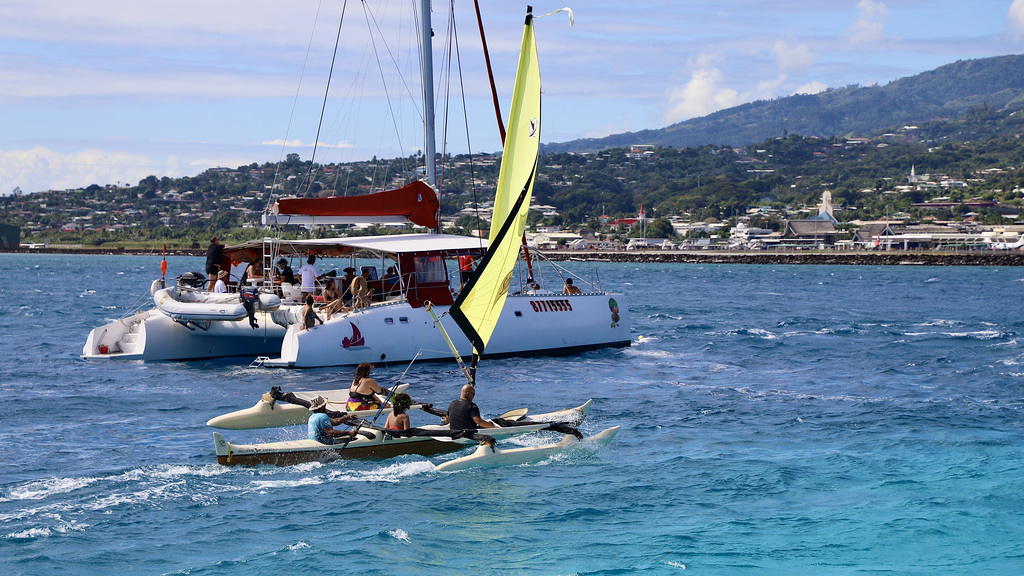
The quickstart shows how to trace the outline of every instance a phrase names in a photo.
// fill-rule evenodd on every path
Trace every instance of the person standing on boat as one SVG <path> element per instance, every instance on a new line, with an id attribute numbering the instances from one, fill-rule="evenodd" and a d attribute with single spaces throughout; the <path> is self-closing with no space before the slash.
<path id="1" fill-rule="evenodd" d="M 563 290 L 563 294 L 567 295 L 574 294 L 581 294 L 581 290 L 577 287 L 573 285 L 573 281 L 572 278 L 566 278 Z"/>
<path id="2" fill-rule="evenodd" d="M 212 237 L 206 253 L 206 262 L 205 269 L 209 279 L 208 291 L 214 291 L 216 280 L 221 267 L 223 263 L 223 251 L 224 245 L 219 243 L 218 238 L 216 236 Z"/>
<path id="3" fill-rule="evenodd" d="M 228 273 L 226 270 L 222 270 L 217 273 L 217 278 L 214 287 L 212 291 L 215 293 L 227 293 L 227 287 L 224 279 L 228 277 Z"/>
<path id="4" fill-rule="evenodd" d="M 473 401 L 475 394 L 475 389 L 471 384 L 467 384 L 462 387 L 460 398 L 454 401 L 449 405 L 447 415 L 448 413 L 449 428 L 452 430 L 474 430 L 480 428 L 496 428 L 497 426 L 481 417 L 478 406 Z"/>
<path id="5" fill-rule="evenodd" d="M 351 288 L 353 280 L 357 277 L 355 274 L 355 268 L 349 267 L 344 269 L 344 275 L 338 284 L 342 295 L 342 301 L 345 306 L 351 306 L 353 297 Z"/>
<path id="6" fill-rule="evenodd" d="M 348 411 L 366 410 L 374 410 L 379 408 L 379 402 L 375 394 L 382 393 L 382 389 L 369 375 L 374 366 L 364 361 L 357 366 L 354 379 L 350 387 L 347 408 Z"/>
<path id="7" fill-rule="evenodd" d="M 337 418 L 330 418 L 326 413 L 327 400 L 322 396 L 318 396 L 310 401 L 309 409 L 312 413 L 307 422 L 308 430 L 308 439 L 317 441 L 323 444 L 330 445 L 335 443 L 334 438 L 345 436 L 354 437 L 356 432 L 354 429 L 345 431 L 335 429 L 334 426 L 342 424 L 350 424 L 359 418 L 354 415 L 348 415 Z"/>
<path id="8" fill-rule="evenodd" d="M 301 279 L 301 292 L 304 294 L 314 295 L 316 291 L 316 281 L 321 279 L 324 275 L 319 275 L 316 266 L 314 265 L 316 258 L 313 254 L 308 256 L 307 263 L 300 267 L 299 272 Z"/>
<path id="9" fill-rule="evenodd" d="M 467 282 L 474 269 L 475 259 L 473 255 L 469 254 L 465 254 L 458 257 L 460 272 L 460 286 L 459 290 L 461 291 Z"/>

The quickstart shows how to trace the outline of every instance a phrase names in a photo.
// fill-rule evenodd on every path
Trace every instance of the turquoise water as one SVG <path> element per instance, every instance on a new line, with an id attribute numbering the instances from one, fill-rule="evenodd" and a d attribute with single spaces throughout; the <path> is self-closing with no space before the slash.
<path id="1" fill-rule="evenodd" d="M 247 368 L 245 361 L 87 363 L 77 358 L 89 329 L 122 313 L 145 294 L 160 258 L 0 255 L 0 333 L 6 349 L 0 375 L 5 403 L 0 422 L 0 574 L 263 574 L 324 572 L 404 574 L 1023 574 L 1024 564 L 1024 268 L 574 264 L 583 277 L 597 269 L 605 288 L 627 292 L 633 314 L 633 347 L 564 358 L 490 361 L 481 366 L 478 402 L 486 416 L 526 404 L 538 413 L 596 400 L 583 431 L 623 425 L 614 442 L 596 454 L 582 449 L 524 467 L 440 473 L 423 457 L 242 469 L 217 465 L 207 418 L 251 405 L 274 384 L 290 389 L 345 386 L 351 370 L 276 371 Z M 405 376 L 418 398 L 444 405 L 457 394 L 460 380 L 451 365 L 421 364 Z M 303 436 L 299 428 L 226 433 L 235 443 Z M 201 267 L 200 258 L 171 258 L 170 276 Z M 377 368 L 378 381 L 392 383 L 406 366 Z M 414 413 L 414 424 L 433 421 Z"/>

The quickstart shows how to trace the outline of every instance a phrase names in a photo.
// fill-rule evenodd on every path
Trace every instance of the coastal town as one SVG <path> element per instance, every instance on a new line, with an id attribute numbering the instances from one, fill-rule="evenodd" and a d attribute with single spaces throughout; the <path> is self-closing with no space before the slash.
<path id="1" fill-rule="evenodd" d="M 681 150 L 647 145 L 589 153 L 543 154 L 527 224 L 526 246 L 554 254 L 621 254 L 631 260 L 662 260 L 674 253 L 724 257 L 748 254 L 758 262 L 766 255 L 822 253 L 834 256 L 902 252 L 922 254 L 1019 254 L 1024 244 L 1024 223 L 1019 221 L 1024 189 L 1020 168 L 991 153 L 985 145 L 952 143 L 943 134 L 953 129 L 945 124 L 924 130 L 913 125 L 867 138 L 814 138 L 789 135 L 742 148 L 725 146 Z M 291 154 L 283 163 L 211 169 L 193 178 L 174 179 L 151 176 L 134 185 L 120 183 L 74 190 L 11 194 L 0 198 L 0 249 L 108 253 L 148 253 L 158 248 L 187 253 L 198 249 L 212 232 L 234 243 L 258 237 L 262 213 L 279 198 L 362 195 L 400 186 L 423 177 L 422 156 L 345 164 L 313 165 Z M 449 158 L 442 193 L 440 228 L 449 234 L 480 235 L 486 232 L 500 155 Z M 379 224 L 350 226 L 290 226 L 280 231 L 285 237 L 304 238 L 343 235 L 376 235 L 409 231 L 408 226 Z M 911 163 L 904 169 L 886 167 L 915 161 L 929 163 L 934 171 L 935 158 L 952 150 L 968 159 L 931 173 Z M 840 169 L 858 175 L 839 178 Z M 668 195 L 654 187 L 673 190 Z"/>

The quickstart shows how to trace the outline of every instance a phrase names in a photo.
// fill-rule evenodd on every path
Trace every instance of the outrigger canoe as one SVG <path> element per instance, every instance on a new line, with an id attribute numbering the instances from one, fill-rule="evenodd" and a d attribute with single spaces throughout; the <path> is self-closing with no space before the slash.
<path id="1" fill-rule="evenodd" d="M 208 426 L 222 429 L 239 430 L 300 425 L 307 423 L 310 413 L 306 406 L 277 401 L 272 392 L 264 395 L 253 407 L 218 416 L 207 421 Z M 346 389 L 293 392 L 294 397 L 309 401 L 318 396 L 324 397 L 332 410 L 345 412 L 350 390 Z M 363 418 L 372 417 L 377 414 L 378 409 L 362 411 L 347 412 Z M 384 395 L 378 395 L 379 400 L 384 404 L 383 415 L 391 413 L 391 405 L 386 403 Z M 403 392 L 408 388 L 408 384 L 400 384 L 394 390 L 395 394 Z M 421 406 L 415 403 L 409 409 L 416 409 Z"/>
<path id="2" fill-rule="evenodd" d="M 328 445 L 307 439 L 255 444 L 233 444 L 217 432 L 213 433 L 218 464 L 251 466 L 260 464 L 289 465 L 310 462 L 328 462 L 343 458 L 389 458 L 406 454 L 429 456 L 455 451 L 481 442 L 481 438 L 496 441 L 544 430 L 566 431 L 566 427 L 578 424 L 585 416 L 591 404 L 589 400 L 582 405 L 574 408 L 533 416 L 522 416 L 517 420 L 495 419 L 499 427 L 470 431 L 453 431 L 446 425 L 430 425 L 403 431 L 390 430 L 368 425 L 361 426 L 356 437 L 342 444 Z"/>

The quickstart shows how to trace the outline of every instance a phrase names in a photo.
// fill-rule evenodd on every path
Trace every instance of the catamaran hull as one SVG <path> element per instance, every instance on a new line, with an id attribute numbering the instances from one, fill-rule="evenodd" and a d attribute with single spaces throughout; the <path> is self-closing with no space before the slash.
<path id="1" fill-rule="evenodd" d="M 302 368 L 356 365 L 362 362 L 381 363 L 410 361 L 415 358 L 422 360 L 452 360 L 451 352 L 427 311 L 404 303 L 374 305 L 363 311 L 337 316 L 311 330 L 299 330 L 297 325 L 290 327 L 282 344 L 280 357 L 266 360 L 264 366 Z M 508 297 L 485 354 L 488 358 L 541 355 L 564 355 L 608 347 L 628 347 L 630 343 L 630 312 L 621 294 L 586 294 L 582 295 L 517 295 Z M 442 320 L 460 354 L 468 356 L 473 351 L 469 340 L 448 321 Z M 448 306 L 436 306 L 435 311 L 443 318 Z"/>
<path id="2" fill-rule="evenodd" d="M 153 361 L 170 360 L 187 360 L 242 356 L 254 356 L 278 353 L 287 329 L 274 322 L 274 315 L 288 314 L 284 308 L 274 311 L 257 311 L 255 317 L 260 327 L 253 330 L 247 319 L 198 322 L 177 322 L 154 308 L 98 327 L 91 331 L 83 348 L 82 359 L 124 359 Z"/>

